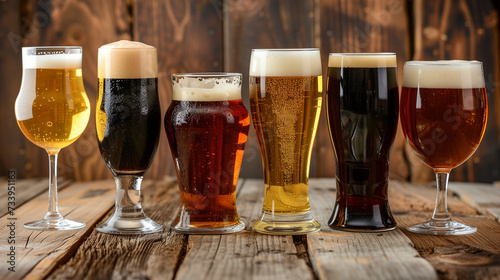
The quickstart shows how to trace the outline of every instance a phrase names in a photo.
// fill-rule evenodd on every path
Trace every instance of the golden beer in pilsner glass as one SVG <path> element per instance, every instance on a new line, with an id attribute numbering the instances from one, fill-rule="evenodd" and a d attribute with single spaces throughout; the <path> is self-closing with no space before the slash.
<path id="1" fill-rule="evenodd" d="M 258 139 L 264 171 L 265 195 L 262 214 L 259 220 L 255 222 L 253 228 L 259 232 L 269 234 L 303 234 L 318 231 L 321 227 L 311 214 L 308 195 L 308 182 L 311 154 L 320 114 L 322 97 L 322 73 L 319 49 L 253 49 L 250 64 L 250 101 L 253 121 Z"/>

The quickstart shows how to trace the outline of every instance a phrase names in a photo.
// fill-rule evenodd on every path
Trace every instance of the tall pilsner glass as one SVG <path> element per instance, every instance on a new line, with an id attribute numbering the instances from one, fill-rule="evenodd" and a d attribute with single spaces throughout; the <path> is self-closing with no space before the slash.
<path id="1" fill-rule="evenodd" d="M 427 165 L 435 170 L 437 182 L 437 194 L 435 210 L 432 217 L 428 222 L 408 227 L 409 231 L 426 234 L 441 235 L 455 235 L 472 233 L 476 231 L 475 227 L 453 221 L 448 213 L 447 206 L 447 191 L 448 179 L 451 169 L 460 165 L 472 155 L 481 141 L 485 130 L 487 119 L 487 97 L 482 67 L 482 63 L 478 61 L 410 61 L 405 63 L 403 78 L 403 85 L 401 99 L 401 119 L 403 131 L 408 144 L 416 155 Z"/>
<path id="2" fill-rule="evenodd" d="M 353 231 L 384 231 L 393 229 L 397 226 L 390 209 L 388 199 L 389 162 L 390 154 L 397 130 L 399 107 L 399 96 L 397 78 L 396 57 L 395 53 L 349 53 L 339 54 L 331 53 L 329 58 L 326 101 L 327 107 L 327 116 L 332 143 L 334 147 L 336 163 L 336 179 L 337 191 L 335 207 L 329 222 L 330 228 Z"/>
<path id="3" fill-rule="evenodd" d="M 26 47 L 22 49 L 23 65 L 23 77 L 20 91 L 15 104 L 16 119 L 23 134 L 32 142 L 47 151 L 49 158 L 49 207 L 44 219 L 25 224 L 25 228 L 37 230 L 65 230 L 76 229 L 84 227 L 85 223 L 64 219 L 58 211 L 57 199 L 57 159 L 60 149 L 72 144 L 83 132 L 88 122 L 90 114 L 90 105 L 84 88 L 82 76 L 82 47 Z"/>
<path id="4" fill-rule="evenodd" d="M 156 223 L 145 215 L 142 208 L 140 190 L 142 180 L 152 161 L 156 152 L 160 136 L 161 122 L 161 116 L 157 85 L 157 53 L 156 48 L 142 43 L 123 40 L 99 47 L 98 56 L 98 96 L 96 112 L 96 129 L 99 149 L 106 164 L 115 177 L 116 187 L 116 195 L 115 210 L 112 216 L 104 222 L 97 226 L 97 230 L 105 233 L 118 234 L 141 234 L 157 232 L 162 230 L 162 226 Z"/>
<path id="5" fill-rule="evenodd" d="M 251 54 L 250 69 L 250 101 L 252 118 L 258 139 L 264 172 L 265 193 L 263 209 L 260 219 L 254 223 L 253 228 L 259 233 L 286 235 L 304 234 L 319 231 L 321 226 L 313 217 L 309 207 L 308 188 L 309 168 L 312 149 L 320 114 L 322 98 L 322 69 L 319 49 L 254 49 Z"/>

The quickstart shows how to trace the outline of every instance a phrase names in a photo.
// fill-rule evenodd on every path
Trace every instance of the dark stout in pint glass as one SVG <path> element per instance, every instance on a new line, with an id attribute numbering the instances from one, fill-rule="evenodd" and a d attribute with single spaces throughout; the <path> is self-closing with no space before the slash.
<path id="1" fill-rule="evenodd" d="M 223 73 L 196 73 L 192 74 L 172 74 L 173 100 L 165 115 L 165 127 L 176 170 L 180 192 L 180 206 L 178 215 L 172 225 L 174 230 L 186 233 L 215 234 L 236 232 L 244 229 L 245 225 L 240 219 L 236 209 L 236 189 L 250 122 L 249 115 L 241 100 L 241 74 Z"/>
<path id="2" fill-rule="evenodd" d="M 398 121 L 398 90 L 396 62 L 396 56 L 392 53 L 375 53 L 371 54 L 330 54 L 329 59 L 326 100 L 328 124 L 336 158 L 336 170 L 337 192 L 335 208 L 329 222 L 330 228 L 357 231 L 380 231 L 394 229 L 396 224 L 389 207 L 388 198 L 388 184 L 389 158 L 392 146 L 396 133 Z"/>

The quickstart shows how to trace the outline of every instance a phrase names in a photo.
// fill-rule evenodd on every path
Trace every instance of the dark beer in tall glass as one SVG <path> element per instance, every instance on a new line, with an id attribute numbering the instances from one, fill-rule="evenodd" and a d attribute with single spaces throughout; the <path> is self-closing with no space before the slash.
<path id="1" fill-rule="evenodd" d="M 157 86 L 157 55 L 156 48 L 142 43 L 123 40 L 100 47 L 98 53 L 98 95 L 96 113 L 96 131 L 99 149 L 102 157 L 115 178 L 117 195 L 114 214 L 96 227 L 98 231 L 114 234 L 141 234 L 157 232 L 162 230 L 162 226 L 149 219 L 142 211 L 140 189 L 143 176 L 151 164 L 157 149 L 161 127 L 161 114 Z"/>
<path id="2" fill-rule="evenodd" d="M 157 78 L 137 78 L 125 79 L 99 78 L 99 93 L 101 97 L 98 102 L 98 141 L 101 155 L 109 169 L 115 174 L 130 174 L 143 175 L 150 165 L 156 152 L 158 146 L 161 123 L 161 114 L 157 88 Z"/>
<path id="3" fill-rule="evenodd" d="M 358 231 L 366 231 L 373 230 L 378 231 L 394 229 L 396 224 L 389 207 L 388 198 L 388 184 L 389 158 L 393 142 L 397 131 L 399 98 L 398 92 L 396 56 L 390 53 L 375 53 L 373 54 L 330 54 L 329 59 L 326 100 L 328 121 L 331 137 L 335 152 L 337 167 L 336 171 L 337 191 L 336 204 L 329 224 L 331 228 Z"/>
<path id="4" fill-rule="evenodd" d="M 175 230 L 186 233 L 215 234 L 236 232 L 244 229 L 244 224 L 239 217 L 236 207 L 236 189 L 250 122 L 249 115 L 241 100 L 241 74 L 221 73 L 197 73 L 193 74 L 176 74 L 172 75 L 173 99 L 165 115 L 165 127 L 175 165 L 180 192 L 180 207 L 178 215 L 172 225 Z"/>

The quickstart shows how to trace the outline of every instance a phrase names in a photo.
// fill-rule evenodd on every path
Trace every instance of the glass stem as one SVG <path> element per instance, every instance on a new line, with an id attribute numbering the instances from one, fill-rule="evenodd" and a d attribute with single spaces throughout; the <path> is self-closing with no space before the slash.
<path id="1" fill-rule="evenodd" d="M 46 220 L 56 220 L 63 219 L 58 210 L 58 204 L 57 181 L 57 165 L 58 151 L 54 152 L 50 151 L 52 152 L 48 152 L 49 164 L 49 198 L 48 211 L 44 218 Z"/>
<path id="2" fill-rule="evenodd" d="M 115 211 L 114 215 L 124 219 L 141 219 L 146 218 L 141 205 L 141 199 L 140 190 L 143 177 L 134 175 L 118 175 L 115 177 L 116 189 L 116 194 Z"/>
<path id="3" fill-rule="evenodd" d="M 447 191 L 449 175 L 449 172 L 436 172 L 437 190 L 436 204 L 434 212 L 430 222 L 439 223 L 445 223 L 451 221 L 451 218 L 448 213 L 447 204 Z"/>

